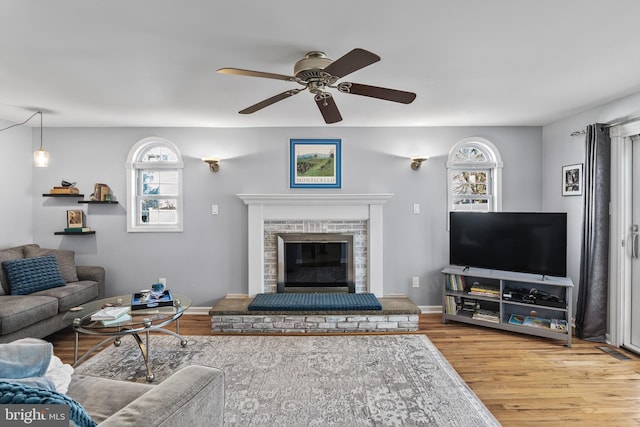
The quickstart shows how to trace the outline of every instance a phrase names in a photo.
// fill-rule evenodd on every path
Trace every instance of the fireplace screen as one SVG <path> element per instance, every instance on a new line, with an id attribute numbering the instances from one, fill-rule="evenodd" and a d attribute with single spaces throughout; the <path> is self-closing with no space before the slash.
<path id="1" fill-rule="evenodd" d="M 278 292 L 284 292 L 287 287 L 298 288 L 348 287 L 349 292 L 355 292 L 353 252 L 353 235 L 329 233 L 278 234 Z"/>

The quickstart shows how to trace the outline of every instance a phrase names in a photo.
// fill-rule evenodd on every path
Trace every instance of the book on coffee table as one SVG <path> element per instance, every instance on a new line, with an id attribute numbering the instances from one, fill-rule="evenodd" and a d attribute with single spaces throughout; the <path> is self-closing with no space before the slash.
<path id="1" fill-rule="evenodd" d="M 102 325 L 106 327 L 119 325 L 123 323 L 131 321 L 132 319 L 131 315 L 127 313 L 126 313 L 121 316 L 115 319 L 109 320 L 101 320 Z"/>
<path id="2" fill-rule="evenodd" d="M 91 315 L 91 320 L 94 321 L 115 320 L 126 314 L 130 311 L 130 307 L 112 306 L 108 307 L 105 307 L 95 313 Z"/>
<path id="3" fill-rule="evenodd" d="M 174 306 L 174 301 L 171 293 L 169 290 L 165 290 L 162 294 L 158 295 L 152 294 L 149 300 L 145 301 L 141 301 L 141 293 L 136 293 L 132 294 L 131 303 L 131 310 L 139 310 L 159 307 Z"/>

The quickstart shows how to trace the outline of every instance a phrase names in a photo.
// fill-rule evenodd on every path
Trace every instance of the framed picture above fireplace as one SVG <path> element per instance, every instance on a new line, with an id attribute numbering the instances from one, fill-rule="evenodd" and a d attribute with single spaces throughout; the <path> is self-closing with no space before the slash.
<path id="1" fill-rule="evenodd" d="M 341 188 L 341 139 L 290 139 L 290 188 Z"/>

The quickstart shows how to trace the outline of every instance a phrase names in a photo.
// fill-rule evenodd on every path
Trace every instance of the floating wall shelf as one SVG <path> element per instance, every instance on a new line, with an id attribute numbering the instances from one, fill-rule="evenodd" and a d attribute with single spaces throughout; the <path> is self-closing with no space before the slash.
<path id="1" fill-rule="evenodd" d="M 116 201 L 101 201 L 85 200 L 81 200 L 77 202 L 80 204 L 117 204 L 120 202 Z"/>
<path id="2" fill-rule="evenodd" d="M 59 232 L 54 232 L 55 235 L 86 235 L 95 234 L 95 231 L 79 232 L 73 232 L 57 231 Z"/>

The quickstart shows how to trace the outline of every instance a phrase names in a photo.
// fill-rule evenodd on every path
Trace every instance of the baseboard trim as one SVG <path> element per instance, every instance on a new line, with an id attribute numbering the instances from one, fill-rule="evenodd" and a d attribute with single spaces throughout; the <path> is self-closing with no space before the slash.
<path id="1" fill-rule="evenodd" d="M 420 309 L 422 314 L 441 314 L 442 312 L 442 306 L 438 305 L 434 306 L 418 306 Z"/>
<path id="2" fill-rule="evenodd" d="M 184 315 L 209 315 L 209 310 L 210 312 L 211 307 L 190 307 L 185 311 Z"/>

